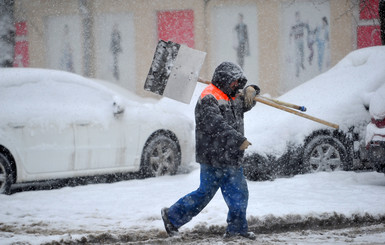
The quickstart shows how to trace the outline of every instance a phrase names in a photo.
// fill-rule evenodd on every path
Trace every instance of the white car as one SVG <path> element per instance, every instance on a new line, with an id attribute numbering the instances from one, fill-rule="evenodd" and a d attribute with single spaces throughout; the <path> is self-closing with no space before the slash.
<path id="1" fill-rule="evenodd" d="M 289 176 L 301 173 L 309 172 L 343 170 L 354 170 L 370 168 L 365 151 L 365 129 L 370 121 L 369 102 L 371 96 L 379 87 L 385 83 L 385 46 L 378 46 L 354 51 L 349 54 L 330 70 L 308 81 L 279 97 L 278 100 L 307 107 L 306 114 L 316 117 L 335 124 L 339 124 L 339 131 L 324 125 L 259 103 L 249 112 L 245 114 L 245 135 L 252 144 L 248 149 L 245 161 L 245 172 L 249 179 L 256 180 L 270 179 L 279 176 Z"/>
<path id="2" fill-rule="evenodd" d="M 177 173 L 178 166 L 191 163 L 194 159 L 193 122 L 182 113 L 174 110 L 171 104 L 159 103 L 152 99 L 143 99 L 123 88 L 108 82 L 92 80 L 68 72 L 30 68 L 5 68 L 0 71 L 0 193 L 10 193 L 11 185 L 21 183 L 52 179 L 58 179 L 119 173 L 137 172 L 145 176 L 155 176 Z"/>
<path id="3" fill-rule="evenodd" d="M 374 169 L 379 172 L 385 173 L 385 85 L 384 85 L 378 89 L 371 98 L 370 103 L 370 108 L 371 122 L 368 124 L 366 132 L 366 141 L 368 153 L 369 160 L 373 165 Z M 385 80 L 385 76 L 383 79 Z"/>

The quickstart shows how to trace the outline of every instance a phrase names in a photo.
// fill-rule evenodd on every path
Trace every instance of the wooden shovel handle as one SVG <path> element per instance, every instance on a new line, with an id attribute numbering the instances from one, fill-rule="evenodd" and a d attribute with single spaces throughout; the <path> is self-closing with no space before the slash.
<path id="1" fill-rule="evenodd" d="M 261 96 L 257 96 L 262 98 L 264 98 L 263 99 L 271 101 L 277 104 L 281 105 L 295 109 L 302 111 L 306 111 L 306 107 L 305 106 L 301 106 L 285 102 L 274 99 Z M 198 82 L 209 85 L 212 82 L 203 79 L 199 77 L 198 80 Z"/>
<path id="2" fill-rule="evenodd" d="M 293 110 L 284 106 L 278 104 L 271 101 L 265 100 L 264 99 L 260 97 L 256 97 L 254 100 L 265 104 L 287 112 L 295 114 L 295 115 L 303 117 L 325 125 L 336 129 L 339 129 L 339 125 L 332 123 L 326 121 L 300 112 Z"/>
<path id="3" fill-rule="evenodd" d="M 277 104 L 285 106 L 291 108 L 298 110 L 303 112 L 307 110 L 308 109 L 304 106 L 301 106 L 293 104 L 286 102 L 280 101 L 275 99 L 269 98 L 262 96 L 256 96 L 261 98 L 263 99 L 271 101 Z"/>
<path id="4" fill-rule="evenodd" d="M 211 84 L 211 81 L 207 81 L 199 77 L 198 78 L 198 82 L 209 85 Z"/>
<path id="5" fill-rule="evenodd" d="M 256 96 L 254 100 L 276 108 L 287 112 L 292 113 L 298 116 L 306 118 L 333 128 L 338 129 L 339 129 L 339 125 L 332 123 L 326 121 L 297 111 L 293 110 L 287 107 L 289 107 L 302 111 L 306 111 L 306 109 L 304 106 L 300 106 L 277 100 L 264 97 L 260 96 Z M 198 78 L 198 82 L 200 82 L 206 84 L 210 84 L 212 83 L 201 78 Z"/>

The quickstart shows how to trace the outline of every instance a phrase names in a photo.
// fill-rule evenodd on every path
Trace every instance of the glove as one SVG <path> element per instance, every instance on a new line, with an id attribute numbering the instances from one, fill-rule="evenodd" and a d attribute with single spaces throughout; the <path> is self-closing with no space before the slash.
<path id="1" fill-rule="evenodd" d="M 260 91 L 259 87 L 255 85 L 250 85 L 252 86 L 248 86 L 245 90 L 244 102 L 246 107 L 252 107 L 254 103 L 254 99 L 256 96 Z"/>
<path id="2" fill-rule="evenodd" d="M 247 146 L 253 145 L 247 140 L 245 140 L 242 144 L 239 149 L 241 150 L 245 150 L 249 147 Z"/>

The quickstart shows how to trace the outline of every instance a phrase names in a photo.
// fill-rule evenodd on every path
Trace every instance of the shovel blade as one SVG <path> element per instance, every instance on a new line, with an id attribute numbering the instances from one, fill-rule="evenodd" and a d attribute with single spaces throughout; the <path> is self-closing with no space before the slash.
<path id="1" fill-rule="evenodd" d="M 144 87 L 145 90 L 150 91 L 159 95 L 165 96 L 178 101 L 189 104 L 197 83 L 198 77 L 206 55 L 206 53 L 201 51 L 195 50 L 184 45 L 182 45 L 170 41 L 166 42 L 160 39 L 157 46 L 149 73 L 148 74 Z"/>

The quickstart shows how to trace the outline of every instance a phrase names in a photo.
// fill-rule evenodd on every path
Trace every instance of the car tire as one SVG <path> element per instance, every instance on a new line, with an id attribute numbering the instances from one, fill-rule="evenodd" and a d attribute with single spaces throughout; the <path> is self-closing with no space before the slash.
<path id="1" fill-rule="evenodd" d="M 2 154 L 0 154 L 0 194 L 11 194 L 11 186 L 13 182 L 12 171 L 11 165 L 8 159 Z"/>
<path id="2" fill-rule="evenodd" d="M 339 170 L 349 170 L 348 164 L 349 160 L 348 152 L 346 148 L 342 142 L 337 138 L 330 135 L 317 135 L 310 140 L 306 145 L 304 149 L 303 161 L 304 167 L 304 172 L 309 172 L 313 173 L 316 172 L 325 171 L 329 172 Z"/>
<path id="3" fill-rule="evenodd" d="M 148 140 L 145 145 L 142 154 L 141 168 L 140 175 L 143 177 L 153 177 L 167 175 L 175 175 L 181 162 L 181 157 L 180 148 L 176 140 L 172 139 L 169 135 L 163 134 L 158 134 Z"/>

